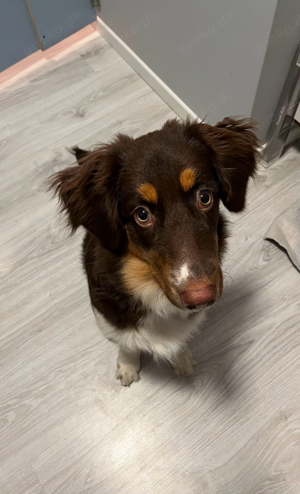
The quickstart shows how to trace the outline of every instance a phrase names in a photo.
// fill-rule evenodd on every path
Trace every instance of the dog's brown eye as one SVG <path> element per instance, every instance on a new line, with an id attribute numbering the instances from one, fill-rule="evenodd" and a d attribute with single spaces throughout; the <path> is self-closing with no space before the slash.
<path id="1" fill-rule="evenodd" d="M 140 226 L 145 227 L 151 226 L 153 223 L 153 221 L 150 212 L 145 208 L 143 207 L 139 207 L 141 208 L 136 209 L 134 213 L 134 216 L 135 220 Z"/>
<path id="2" fill-rule="evenodd" d="M 200 190 L 199 192 L 198 199 L 199 205 L 201 210 L 206 210 L 210 209 L 213 203 L 213 196 L 211 192 L 206 190 Z"/>

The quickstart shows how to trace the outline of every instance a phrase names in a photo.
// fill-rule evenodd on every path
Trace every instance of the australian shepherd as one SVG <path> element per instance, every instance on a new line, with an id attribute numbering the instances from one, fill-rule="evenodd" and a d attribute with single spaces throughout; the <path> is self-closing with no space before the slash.
<path id="1" fill-rule="evenodd" d="M 156 358 L 168 361 L 177 374 L 188 376 L 193 372 L 192 354 L 186 343 L 197 330 L 206 310 L 221 298 L 222 292 L 222 278 L 221 261 L 225 249 L 226 231 L 225 221 L 219 211 L 220 200 L 229 211 L 238 213 L 244 209 L 248 179 L 255 174 L 258 144 L 252 121 L 226 118 L 215 126 L 197 122 L 171 120 L 166 122 L 161 129 L 136 138 L 120 134 L 111 142 L 90 151 L 74 148 L 77 164 L 61 171 L 51 178 L 51 186 L 57 194 L 73 231 L 82 225 L 86 231 L 83 243 L 83 259 L 92 307 L 97 322 L 104 335 L 119 346 L 116 375 L 123 385 L 129 385 L 139 379 L 141 351 L 150 353 Z"/>

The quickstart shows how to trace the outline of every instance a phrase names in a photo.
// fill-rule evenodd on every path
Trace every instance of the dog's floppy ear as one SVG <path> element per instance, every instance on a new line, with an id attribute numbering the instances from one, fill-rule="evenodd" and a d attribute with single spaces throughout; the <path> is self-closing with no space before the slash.
<path id="1" fill-rule="evenodd" d="M 251 119 L 236 119 L 229 117 L 218 123 L 214 126 L 202 123 L 197 123 L 191 124 L 192 132 L 195 138 L 196 128 L 203 145 L 208 144 L 210 149 L 210 155 L 213 161 L 213 166 L 217 175 L 220 186 L 220 193 L 222 201 L 229 211 L 240 212 L 245 208 L 246 192 L 249 178 L 255 175 L 256 167 L 256 163 L 259 157 L 258 146 L 258 140 L 254 132 L 255 124 Z"/>
<path id="2" fill-rule="evenodd" d="M 78 147 L 79 146 L 74 146 L 70 151 L 76 158 L 77 162 L 78 161 L 82 158 L 88 155 L 89 152 Z"/>
<path id="3" fill-rule="evenodd" d="M 49 187 L 58 195 L 61 205 L 61 210 L 67 213 L 68 222 L 74 232 L 81 225 L 98 237 L 106 249 L 113 251 L 117 249 L 126 234 L 119 216 L 118 199 L 120 195 L 118 188 L 118 177 L 124 162 L 124 157 L 133 140 L 126 136 L 120 134 L 112 144 L 104 145 L 93 151 L 87 152 L 76 147 L 72 150 L 78 161 L 77 165 L 65 169 L 50 177 Z"/>

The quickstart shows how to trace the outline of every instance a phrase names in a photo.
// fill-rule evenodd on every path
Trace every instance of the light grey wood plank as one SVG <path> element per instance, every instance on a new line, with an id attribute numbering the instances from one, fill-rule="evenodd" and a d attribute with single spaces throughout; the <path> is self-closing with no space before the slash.
<path id="1" fill-rule="evenodd" d="M 8 469 L 2 464 L 0 472 L 0 491 L 4 493 L 17 494 L 23 493 L 30 494 L 45 494 L 45 492 L 37 478 L 31 466 L 32 465 L 24 465 L 24 467 L 20 469 L 16 464 L 12 469 Z"/>
<path id="2" fill-rule="evenodd" d="M 1 493 L 110 494 L 164 493 L 299 494 L 300 390 L 299 274 L 282 251 L 262 237 L 277 214 L 298 199 L 300 187 L 300 156 L 295 150 L 268 169 L 261 168 L 259 180 L 250 187 L 247 212 L 237 216 L 226 214 L 232 223 L 227 257 L 224 264 L 225 290 L 221 301 L 209 311 L 207 319 L 192 345 L 197 363 L 194 375 L 189 379 L 178 377 L 165 365 L 156 366 L 149 357 L 144 358 L 140 383 L 128 389 L 121 388 L 115 377 L 116 348 L 98 332 L 90 306 L 86 282 L 80 263 L 80 247 L 83 231 L 70 238 L 56 214 L 56 204 L 45 193 L 45 178 L 73 162 L 65 147 L 77 144 L 88 147 L 107 140 L 120 131 L 136 136 L 155 129 L 174 114 L 116 53 L 100 37 L 65 57 L 48 64 L 0 93 L 0 105 L 3 115 L 0 146 L 1 170 L 0 193 L 0 293 L 1 315 L 0 338 L 0 435 Z M 26 133 L 30 121 L 39 123 Z M 70 92 L 78 94 L 78 98 L 68 99 Z"/>

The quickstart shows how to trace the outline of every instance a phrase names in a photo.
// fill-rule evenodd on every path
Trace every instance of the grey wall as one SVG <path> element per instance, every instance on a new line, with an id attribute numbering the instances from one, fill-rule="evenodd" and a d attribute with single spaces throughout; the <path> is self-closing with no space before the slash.
<path id="1" fill-rule="evenodd" d="M 96 20 L 96 14 L 95 9 L 91 8 L 90 0 L 30 0 L 30 5 L 40 40 L 44 50 L 52 46 Z"/>
<path id="2" fill-rule="evenodd" d="M 286 77 L 290 68 L 297 48 L 300 43 L 300 0 L 280 0 L 278 3 L 270 36 L 263 45 L 257 47 L 256 52 L 257 56 L 264 60 L 263 66 L 252 111 L 252 115 L 259 123 L 259 136 L 262 140 L 266 139 L 272 119 L 276 119 L 276 110 L 279 99 L 285 83 Z"/>
<path id="3" fill-rule="evenodd" d="M 24 58 L 29 54 L 28 51 L 31 53 L 35 52 L 39 47 L 37 42 L 35 33 L 26 4 L 25 0 L 1 0 L 0 11 L 0 71 L 4 70 L 10 66 L 18 62 Z"/>
<path id="4" fill-rule="evenodd" d="M 133 0 L 101 0 L 100 16 L 105 23 L 122 38 L 151 69 L 202 119 L 208 113 L 208 121 L 214 123 L 227 115 L 243 115 L 250 116 L 265 57 L 257 55 L 257 47 L 263 46 L 268 41 L 278 0 Z"/>

